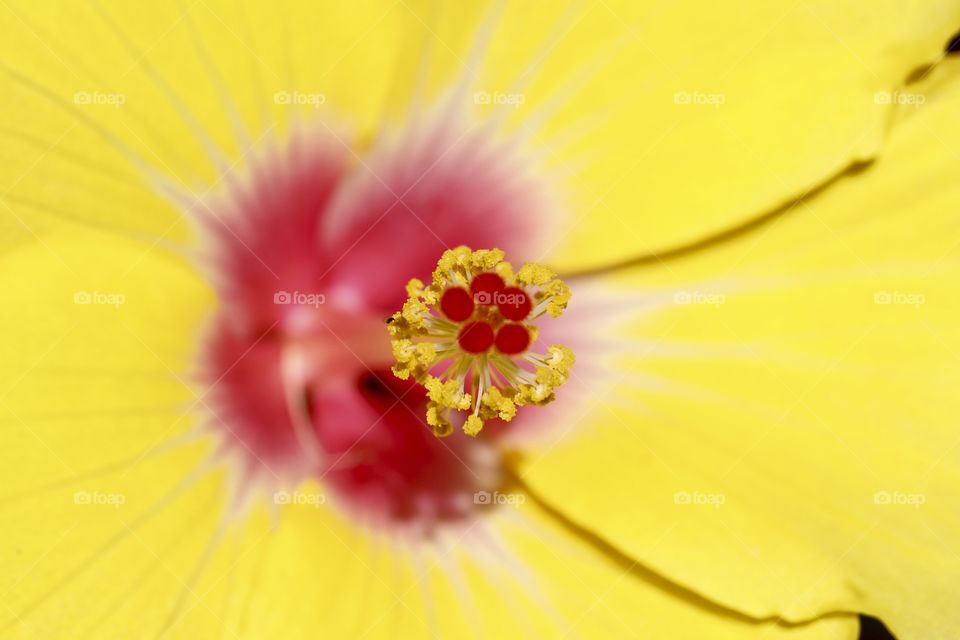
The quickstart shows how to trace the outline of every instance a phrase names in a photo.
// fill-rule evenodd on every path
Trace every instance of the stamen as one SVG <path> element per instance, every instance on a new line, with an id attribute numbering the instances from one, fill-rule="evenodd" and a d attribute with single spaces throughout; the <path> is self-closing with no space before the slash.
<path id="1" fill-rule="evenodd" d="M 408 300 L 388 321 L 396 363 L 392 373 L 402 380 L 412 377 L 428 390 L 427 421 L 438 437 L 451 434 L 456 420 L 467 435 L 476 436 L 487 420 L 498 418 L 506 422 L 515 417 L 518 406 L 547 404 L 555 398 L 554 390 L 566 381 L 575 357 L 570 349 L 562 345 L 550 345 L 545 354 L 529 351 L 538 333 L 531 323 L 546 314 L 559 318 L 570 300 L 570 290 L 549 268 L 527 263 L 515 274 L 500 249 L 471 251 L 467 246 L 443 252 L 429 286 L 414 278 L 407 284 Z"/>

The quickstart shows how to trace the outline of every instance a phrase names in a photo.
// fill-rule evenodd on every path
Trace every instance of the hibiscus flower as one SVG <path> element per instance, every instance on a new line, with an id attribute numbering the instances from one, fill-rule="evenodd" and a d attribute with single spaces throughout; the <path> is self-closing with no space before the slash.
<path id="1" fill-rule="evenodd" d="M 2 2 L 3 174 L 0 284 L 3 292 L 0 638 L 590 637 L 855 638 L 862 613 L 881 619 L 898 638 L 949 638 L 958 626 L 960 463 L 955 421 L 960 351 L 957 220 L 960 81 L 956 2 L 674 3 L 618 2 L 433 3 L 410 0 L 307 3 L 222 2 L 49 4 Z"/>

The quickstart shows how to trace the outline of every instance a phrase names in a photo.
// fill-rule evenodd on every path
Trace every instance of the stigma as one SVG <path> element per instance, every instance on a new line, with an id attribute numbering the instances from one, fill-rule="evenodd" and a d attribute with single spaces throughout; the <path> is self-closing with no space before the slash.
<path id="1" fill-rule="evenodd" d="M 573 352 L 563 345 L 551 344 L 541 353 L 533 349 L 537 336 L 537 322 L 545 316 L 560 317 L 570 300 L 570 289 L 545 266 L 527 263 L 515 273 L 500 249 L 473 251 L 465 245 L 443 252 L 428 286 L 414 278 L 407 285 L 408 298 L 401 309 L 387 320 L 396 364 L 391 371 L 402 380 L 413 378 L 427 389 L 426 422 L 439 437 L 450 435 L 458 424 L 467 435 L 477 436 L 487 420 L 498 419 L 509 423 L 523 405 L 546 405 L 555 399 L 555 389 L 567 381 L 574 358 Z"/>

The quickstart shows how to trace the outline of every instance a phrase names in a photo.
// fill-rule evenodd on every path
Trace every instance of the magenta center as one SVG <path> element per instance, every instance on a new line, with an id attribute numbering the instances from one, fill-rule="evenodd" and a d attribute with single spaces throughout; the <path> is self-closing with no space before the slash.
<path id="1" fill-rule="evenodd" d="M 389 373 L 392 357 L 385 320 L 405 299 L 404 283 L 412 277 L 428 277 L 439 255 L 452 245 L 495 246 L 523 255 L 516 241 L 534 232 L 530 212 L 544 209 L 539 190 L 504 169 L 503 155 L 490 155 L 489 142 L 469 135 L 445 148 L 445 131 L 420 132 L 430 143 L 378 152 L 359 168 L 348 161 L 340 143 L 322 136 L 294 135 L 285 151 L 258 156 L 246 177 L 233 179 L 231 193 L 209 205 L 218 215 L 205 218 L 204 229 L 211 250 L 209 264 L 222 304 L 205 336 L 201 376 L 210 387 L 211 427 L 221 436 L 223 452 L 238 463 L 244 482 L 293 485 L 312 476 L 332 493 L 331 501 L 362 520 L 385 525 L 409 524 L 422 531 L 478 513 L 475 492 L 496 490 L 505 477 L 495 428 L 478 440 L 458 434 L 440 441 L 424 422 L 425 394 L 415 383 L 397 380 Z M 522 289 L 508 288 L 496 273 L 479 274 L 467 288 L 453 288 L 444 293 L 440 306 L 445 317 L 461 326 L 458 343 L 466 352 L 520 354 L 529 346 L 531 335 L 522 322 L 531 312 L 531 300 Z"/>

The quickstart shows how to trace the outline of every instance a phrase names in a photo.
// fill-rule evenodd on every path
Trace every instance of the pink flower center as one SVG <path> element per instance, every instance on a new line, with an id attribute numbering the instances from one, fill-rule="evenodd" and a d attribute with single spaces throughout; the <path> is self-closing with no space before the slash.
<path id="1" fill-rule="evenodd" d="M 531 251 L 516 239 L 534 237 L 532 213 L 546 208 L 543 188 L 510 165 L 510 152 L 493 149 L 486 135 L 455 136 L 439 125 L 435 130 L 412 131 L 390 148 L 371 151 L 367 163 L 350 163 L 341 143 L 324 136 L 294 135 L 286 150 L 257 158 L 247 178 L 231 180 L 231 193 L 212 203 L 202 225 L 212 252 L 209 264 L 222 306 L 208 329 L 201 354 L 201 378 L 210 386 L 211 428 L 220 435 L 222 452 L 238 465 L 245 489 L 291 487 L 310 477 L 319 480 L 330 493 L 331 501 L 360 519 L 387 526 L 408 525 L 421 533 L 470 517 L 487 507 L 474 501 L 475 492 L 496 490 L 504 481 L 503 461 L 496 444 L 500 430 L 494 425 L 479 439 L 458 434 L 439 440 L 424 422 L 426 396 L 415 382 L 398 380 L 388 371 L 393 362 L 386 320 L 405 298 L 405 283 L 412 277 L 428 277 L 442 251 L 456 245 L 498 246 L 522 255 Z M 510 355 L 524 351 L 532 338 L 521 323 L 531 310 L 525 291 L 508 289 L 497 274 L 483 273 L 466 288 L 450 288 L 439 305 L 445 317 L 464 326 L 458 339 L 463 350 L 480 352 L 495 348 Z"/>

